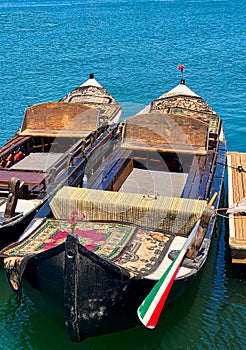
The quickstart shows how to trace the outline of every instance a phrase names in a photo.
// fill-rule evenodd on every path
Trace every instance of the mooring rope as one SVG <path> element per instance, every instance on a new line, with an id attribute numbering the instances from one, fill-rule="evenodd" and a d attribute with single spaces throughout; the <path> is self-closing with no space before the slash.
<path id="1" fill-rule="evenodd" d="M 227 167 L 229 167 L 233 169 L 238 171 L 239 173 L 244 172 L 246 172 L 246 171 L 243 167 L 242 165 L 238 165 L 237 167 L 232 166 L 227 164 Z"/>
<path id="2" fill-rule="evenodd" d="M 218 213 L 218 211 L 226 211 L 232 208 L 219 208 L 214 210 L 215 214 L 216 215 L 224 218 L 229 219 L 229 215 L 230 213 L 227 214 L 228 216 Z M 243 167 L 242 165 L 239 165 L 235 167 L 231 165 L 226 164 L 226 166 L 238 171 L 240 173 L 245 172 L 246 174 L 246 170 Z M 239 219 L 242 217 L 240 216 L 234 216 L 233 219 Z M 245 213 L 244 211 L 240 212 L 242 213 L 238 212 L 239 214 L 246 215 L 243 213 Z M 223 165 L 225 164 L 221 162 L 217 162 L 217 164 L 219 164 Z"/>
<path id="3" fill-rule="evenodd" d="M 228 219 L 230 218 L 229 215 L 229 214 L 233 214 L 234 213 L 229 213 L 227 214 L 228 216 L 218 213 L 218 211 L 227 211 L 228 209 L 232 209 L 230 208 L 220 208 L 213 210 L 215 211 L 215 215 Z M 233 219 L 241 219 L 241 216 L 233 216 Z M 244 214 L 243 214 L 244 212 L 237 212 L 237 214 L 240 214 L 244 216 Z"/>
<path id="4" fill-rule="evenodd" d="M 246 170 L 244 169 L 242 165 L 237 165 L 239 166 L 235 167 L 231 165 L 226 164 L 226 166 L 238 171 L 239 173 L 244 172 L 246 172 Z M 217 164 L 223 165 L 225 164 L 221 162 L 217 162 Z"/>

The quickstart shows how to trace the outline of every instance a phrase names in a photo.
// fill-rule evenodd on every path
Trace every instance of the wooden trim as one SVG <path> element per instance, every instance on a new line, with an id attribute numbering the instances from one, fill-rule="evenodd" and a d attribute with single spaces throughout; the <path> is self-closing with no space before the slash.
<path id="1" fill-rule="evenodd" d="M 237 258 L 232 258 L 232 263 L 246 264 L 246 258 L 239 259 Z"/>
<path id="2" fill-rule="evenodd" d="M 150 146 L 152 145 L 144 145 L 138 144 L 135 142 L 124 142 L 121 147 L 125 149 L 139 150 L 144 151 L 150 151 L 157 152 L 176 153 L 189 154 L 200 155 L 205 155 L 207 154 L 207 150 L 203 147 L 186 147 L 179 145 L 173 145 L 171 149 L 170 146 L 160 145 L 154 144 L 156 145 Z"/>
<path id="3" fill-rule="evenodd" d="M 31 172 L 15 171 L 1 170 L 0 173 L 0 184 L 8 184 L 11 178 L 14 177 L 18 178 L 19 180 L 24 182 L 25 185 L 34 185 L 41 184 L 45 181 L 46 175 L 46 173 L 40 172 Z"/>
<path id="4" fill-rule="evenodd" d="M 80 131 L 72 130 L 74 131 L 64 129 L 60 130 L 37 130 L 39 129 L 34 130 L 30 129 L 27 129 L 19 133 L 20 136 L 38 137 L 68 137 L 72 138 L 77 137 L 82 138 L 80 137 L 85 137 L 91 133 L 91 130 L 86 130 Z"/>

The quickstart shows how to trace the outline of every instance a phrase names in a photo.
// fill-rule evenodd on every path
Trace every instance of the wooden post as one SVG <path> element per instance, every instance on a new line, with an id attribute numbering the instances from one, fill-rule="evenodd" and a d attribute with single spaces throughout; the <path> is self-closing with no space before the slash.
<path id="1" fill-rule="evenodd" d="M 11 218 L 14 216 L 18 198 L 20 187 L 20 180 L 15 177 L 12 177 L 8 183 L 9 191 L 8 199 L 7 199 L 5 211 L 4 216 L 7 219 Z"/>
<path id="2" fill-rule="evenodd" d="M 69 167 L 72 167 L 73 163 L 72 165 L 73 161 L 73 154 L 71 153 L 69 153 L 67 157 L 67 162 L 66 167 L 67 171 Z"/>
<path id="3" fill-rule="evenodd" d="M 94 132 L 91 132 L 90 136 L 89 134 L 90 145 L 92 146 L 95 141 L 96 137 L 95 139 L 95 135 Z"/>
<path id="4" fill-rule="evenodd" d="M 214 215 L 214 209 L 213 209 L 209 206 L 207 206 L 204 211 L 201 218 L 201 221 L 196 234 L 193 240 L 191 245 L 188 249 L 187 252 L 186 257 L 191 259 L 193 260 L 195 259 L 197 255 L 205 235 L 212 216 Z"/>
<path id="5" fill-rule="evenodd" d="M 86 142 L 84 139 L 81 144 L 81 155 L 82 157 L 85 153 L 86 146 Z"/>

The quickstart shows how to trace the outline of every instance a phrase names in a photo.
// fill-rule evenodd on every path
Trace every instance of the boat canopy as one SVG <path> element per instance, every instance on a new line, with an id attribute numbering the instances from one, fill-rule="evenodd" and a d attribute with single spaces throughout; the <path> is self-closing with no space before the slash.
<path id="1" fill-rule="evenodd" d="M 98 124 L 98 115 L 99 113 L 97 109 L 88 107 L 81 103 L 48 102 L 30 106 L 26 109 L 23 122 L 20 130 L 19 135 L 24 136 L 36 136 L 59 137 L 84 137 L 97 128 Z"/>
<path id="2" fill-rule="evenodd" d="M 209 125 L 205 122 L 186 115 L 170 114 L 164 114 L 153 112 L 155 113 L 142 114 L 138 114 L 125 120 L 125 125 L 123 142 L 122 146 L 126 148 L 149 149 L 151 146 L 154 151 L 181 152 L 185 153 L 206 154 L 208 147 L 208 137 Z"/>

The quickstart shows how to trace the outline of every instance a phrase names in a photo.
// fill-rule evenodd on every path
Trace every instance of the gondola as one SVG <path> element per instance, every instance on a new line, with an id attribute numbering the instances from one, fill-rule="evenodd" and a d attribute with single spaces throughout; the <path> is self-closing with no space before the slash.
<path id="1" fill-rule="evenodd" d="M 85 82 L 63 98 L 57 102 L 46 102 L 30 106 L 25 110 L 24 117 L 21 127 L 0 149 L 0 248 L 4 247 L 17 239 L 45 201 L 62 185 L 78 185 L 81 181 L 81 175 L 89 155 L 87 151 L 100 143 L 104 132 L 113 125 L 119 123 L 121 116 L 121 107 L 108 91 L 97 82 L 92 73 Z"/>
<path id="2" fill-rule="evenodd" d="M 221 119 L 205 101 L 188 87 L 183 76 L 181 82 L 174 88 L 153 101 L 141 112 L 123 121 L 111 141 L 104 147 L 98 149 L 86 166 L 85 171 L 88 180 L 86 186 L 78 188 L 69 186 L 63 186 L 46 206 L 46 215 L 37 215 L 18 242 L 1 251 L 10 285 L 21 299 L 22 288 L 46 312 L 64 324 L 72 341 L 79 342 L 86 338 L 119 331 L 143 324 L 147 327 L 143 314 L 146 308 L 152 317 L 154 313 L 146 301 L 155 291 L 156 285 L 166 283 L 166 276 L 176 269 L 161 298 L 166 294 L 163 308 L 169 307 L 190 285 L 206 262 L 217 217 L 216 212 L 223 193 L 223 182 L 226 159 L 226 143 Z M 148 328 L 155 328 L 159 315 L 153 323 Z"/>

